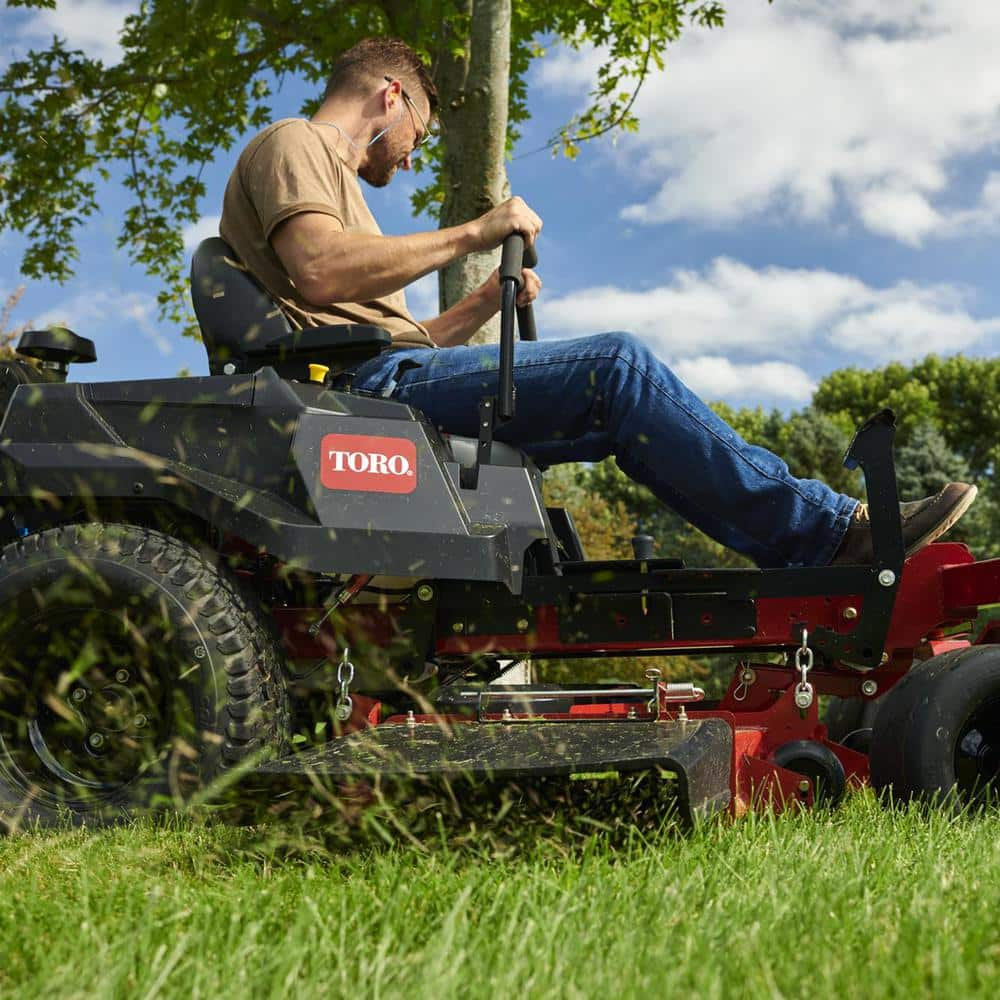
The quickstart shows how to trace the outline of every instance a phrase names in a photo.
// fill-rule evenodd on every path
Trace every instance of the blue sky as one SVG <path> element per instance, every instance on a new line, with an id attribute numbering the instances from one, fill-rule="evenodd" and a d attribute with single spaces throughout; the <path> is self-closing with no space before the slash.
<path id="1" fill-rule="evenodd" d="M 667 55 L 667 72 L 647 82 L 638 102 L 640 134 L 586 145 L 575 163 L 543 154 L 516 158 L 509 167 L 512 186 L 546 222 L 539 246 L 544 292 L 537 308 L 540 337 L 582 336 L 608 329 L 627 329 L 643 337 L 691 386 L 710 399 L 791 410 L 807 404 L 815 382 L 837 367 L 915 360 L 930 351 L 992 356 L 1000 340 L 1000 270 L 995 246 L 1000 228 L 1000 4 L 910 0 L 775 0 L 734 0 L 726 29 L 688 33 Z M 100 361 L 75 376 L 94 380 L 206 372 L 203 348 L 156 320 L 155 285 L 114 246 L 126 199 L 112 186 L 102 199 L 103 213 L 81 232 L 78 276 L 65 285 L 30 283 L 12 320 L 36 323 L 62 321 L 96 342 Z M 109 0 L 60 1 L 56 11 L 0 12 L 0 62 L 57 32 L 77 47 L 114 59 L 116 27 L 132 5 Z M 531 72 L 528 97 L 534 116 L 516 152 L 535 149 L 584 102 L 603 53 L 553 47 Z M 415 178 L 402 175 L 385 191 L 369 191 L 369 201 L 386 234 L 431 227 L 408 211 Z M 189 233 L 191 244 L 214 230 L 225 182 L 237 154 L 236 147 L 208 169 L 202 223 Z M 0 295 L 19 286 L 20 236 L 0 233 Z M 420 319 L 432 314 L 437 294 L 432 276 L 408 291 L 411 309 Z M 274 100 L 274 118 L 295 115 L 305 91 L 293 81 Z"/>

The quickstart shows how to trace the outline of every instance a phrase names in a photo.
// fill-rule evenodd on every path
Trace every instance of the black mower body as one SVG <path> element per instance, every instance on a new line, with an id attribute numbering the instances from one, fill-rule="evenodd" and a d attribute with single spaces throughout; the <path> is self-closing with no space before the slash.
<path id="1" fill-rule="evenodd" d="M 70 508 L 167 505 L 303 571 L 325 574 L 371 574 L 502 583 L 518 593 L 528 548 L 552 536 L 541 494 L 541 475 L 521 453 L 494 442 L 490 463 L 481 465 L 474 489 L 463 486 L 461 468 L 475 460 L 476 441 L 441 436 L 418 411 L 398 402 L 329 390 L 318 384 L 286 380 L 267 367 L 251 374 L 103 383 L 39 383 L 18 385 L 13 391 L 0 430 L 0 504 L 16 518 L 15 535 L 49 512 L 64 521 Z"/>

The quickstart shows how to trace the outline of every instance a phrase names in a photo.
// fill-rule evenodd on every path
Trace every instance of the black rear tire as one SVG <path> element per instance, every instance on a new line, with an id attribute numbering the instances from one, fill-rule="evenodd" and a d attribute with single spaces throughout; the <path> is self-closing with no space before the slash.
<path id="1" fill-rule="evenodd" d="M 140 813 L 183 805 L 227 770 L 287 747 L 289 713 L 282 652 L 251 597 L 243 594 L 229 576 L 190 545 L 155 531 L 126 525 L 96 524 L 57 527 L 8 546 L 0 553 L 0 829 L 62 821 L 100 825 Z"/>
<path id="2" fill-rule="evenodd" d="M 882 794 L 896 800 L 949 801 L 962 806 L 996 796 L 1000 789 L 1000 646 L 986 645 L 952 651 L 919 663 L 886 695 L 875 720 L 870 758 L 872 785 Z"/>

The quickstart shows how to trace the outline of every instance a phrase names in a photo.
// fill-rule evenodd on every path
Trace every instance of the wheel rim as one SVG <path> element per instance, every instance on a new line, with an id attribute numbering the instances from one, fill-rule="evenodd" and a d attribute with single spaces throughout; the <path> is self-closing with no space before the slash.
<path id="1" fill-rule="evenodd" d="M 192 744 L 195 728 L 189 713 L 183 713 L 185 687 L 170 683 L 177 675 L 177 635 L 164 608 L 128 595 L 109 595 L 100 606 L 35 608 L 33 614 L 20 613 L 5 631 L 0 671 L 4 705 L 0 717 L 0 763 L 24 794 L 48 803 L 60 803 L 73 808 L 96 801 L 116 800 L 145 775 L 157 773 L 174 735 L 183 730 Z"/>
<path id="2" fill-rule="evenodd" d="M 995 698 L 985 703 L 976 710 L 960 731 L 955 750 L 955 764 L 956 786 L 965 798 L 978 799 L 996 795 L 1000 787 L 1000 698 Z"/>

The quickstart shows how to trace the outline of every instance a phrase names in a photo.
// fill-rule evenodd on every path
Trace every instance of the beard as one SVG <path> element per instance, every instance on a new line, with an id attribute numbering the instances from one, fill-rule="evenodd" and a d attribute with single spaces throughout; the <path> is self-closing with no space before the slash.
<path id="1" fill-rule="evenodd" d="M 359 176 L 371 186 L 375 188 L 381 188 L 387 186 L 396 172 L 396 166 L 392 165 L 387 167 L 381 166 L 377 168 L 371 166 L 367 166 L 359 171 Z"/>
<path id="2" fill-rule="evenodd" d="M 387 186 L 395 174 L 400 164 L 405 157 L 405 152 L 401 154 L 386 144 L 379 148 L 377 144 L 370 149 L 367 161 L 359 170 L 359 176 L 371 186 L 377 188 L 381 188 Z"/>

